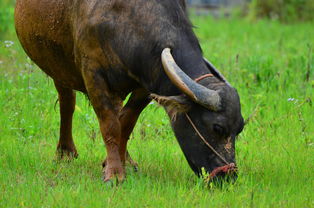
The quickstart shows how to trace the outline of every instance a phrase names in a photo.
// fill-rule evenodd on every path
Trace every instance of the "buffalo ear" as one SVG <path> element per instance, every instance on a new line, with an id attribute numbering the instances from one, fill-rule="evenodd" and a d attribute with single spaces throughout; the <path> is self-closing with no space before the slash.
<path id="1" fill-rule="evenodd" d="M 191 105 L 191 103 L 187 97 L 183 95 L 175 96 L 162 96 L 155 94 L 151 94 L 150 97 L 156 101 L 156 102 L 164 107 L 169 115 L 174 118 L 177 113 L 182 113 L 186 112 L 190 109 Z"/>

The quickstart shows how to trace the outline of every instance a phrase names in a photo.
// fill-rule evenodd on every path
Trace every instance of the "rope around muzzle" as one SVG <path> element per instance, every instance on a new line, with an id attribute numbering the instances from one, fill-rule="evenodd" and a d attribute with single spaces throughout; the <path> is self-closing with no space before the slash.
<path id="1" fill-rule="evenodd" d="M 187 113 L 185 113 L 185 115 L 193 128 L 198 135 L 201 139 L 207 146 L 210 149 L 225 163 L 227 164 L 225 165 L 230 165 L 230 163 L 228 163 L 226 159 L 215 150 L 205 139 L 199 131 Z"/>

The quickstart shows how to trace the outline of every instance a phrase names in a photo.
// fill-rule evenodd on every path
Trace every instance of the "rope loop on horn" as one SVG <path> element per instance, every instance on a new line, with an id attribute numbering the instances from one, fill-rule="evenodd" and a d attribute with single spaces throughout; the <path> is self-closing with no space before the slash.
<path id="1" fill-rule="evenodd" d="M 203 75 L 193 80 L 196 82 L 198 82 L 206 78 L 210 77 L 214 77 L 214 75 L 212 74 L 207 74 Z"/>
<path id="2" fill-rule="evenodd" d="M 182 92 L 190 98 L 195 102 L 211 110 L 216 111 L 220 110 L 221 106 L 221 99 L 219 94 L 217 91 L 209 89 L 192 79 L 178 66 L 171 53 L 170 48 L 166 48 L 162 51 L 161 58 L 162 64 L 165 72 L 168 77 L 173 84 Z M 214 76 L 208 74 L 203 77 L 199 77 L 202 79 L 209 76 Z"/>

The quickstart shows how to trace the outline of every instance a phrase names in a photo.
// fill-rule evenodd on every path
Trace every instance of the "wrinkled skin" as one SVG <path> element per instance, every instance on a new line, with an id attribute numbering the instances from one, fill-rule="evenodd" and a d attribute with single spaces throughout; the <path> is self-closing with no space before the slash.
<path id="1" fill-rule="evenodd" d="M 182 94 L 173 84 L 165 73 L 160 58 L 161 51 L 166 47 L 171 48 L 174 59 L 183 71 L 190 77 L 194 79 L 211 72 L 204 62 L 198 41 L 193 32 L 187 17 L 183 0 L 136 0 L 132 1 L 114 0 L 17 0 L 15 12 L 15 24 L 18 37 L 24 49 L 31 59 L 47 74 L 53 79 L 59 95 L 61 123 L 60 128 L 60 138 L 57 148 L 59 157 L 78 155 L 72 136 L 72 119 L 75 103 L 75 91 L 80 91 L 87 94 L 98 118 L 101 132 L 106 145 L 107 153 L 104 172 L 104 180 L 109 181 L 115 177 L 122 181 L 126 175 L 124 169 L 127 141 L 140 113 L 151 100 L 150 94 L 154 94 L 159 103 L 164 106 L 171 118 L 176 114 L 176 119 L 171 121 L 175 133 L 181 147 L 192 169 L 197 173 L 204 166 L 208 172 L 224 164 L 200 140 L 185 118 L 185 112 L 189 114 L 206 139 L 230 162 L 234 162 L 234 141 L 235 137 L 243 127 L 243 121 L 240 111 L 240 104 L 237 92 L 216 77 L 205 78 L 199 83 L 211 89 L 219 90 L 223 108 L 217 112 L 207 109 L 195 103 Z M 130 92 L 131 96 L 126 105 L 122 107 L 122 102 Z M 179 101 L 170 96 L 180 96 Z M 218 123 L 221 127 L 214 127 Z M 224 131 L 219 130 L 222 126 Z"/>

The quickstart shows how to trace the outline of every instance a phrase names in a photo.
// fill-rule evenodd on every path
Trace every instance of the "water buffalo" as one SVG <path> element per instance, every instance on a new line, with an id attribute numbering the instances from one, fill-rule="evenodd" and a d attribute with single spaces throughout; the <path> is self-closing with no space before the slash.
<path id="1" fill-rule="evenodd" d="M 203 58 L 201 49 L 187 16 L 184 0 L 39 0 L 16 0 L 15 24 L 18 37 L 26 53 L 43 71 L 53 79 L 59 97 L 61 121 L 59 142 L 56 149 L 60 156 L 77 156 L 77 151 L 72 138 L 72 117 L 75 107 L 75 91 L 81 91 L 87 95 L 96 113 L 107 152 L 106 164 L 104 168 L 104 182 L 116 178 L 120 181 L 124 180 L 127 142 L 140 113 L 153 98 L 165 108 L 169 116 L 174 133 L 192 170 L 199 175 L 203 167 L 213 177 L 221 177 L 236 171 L 235 162 L 235 138 L 242 130 L 243 124 L 238 93 L 210 63 Z M 122 106 L 124 100 L 128 94 L 131 94 L 126 106 Z"/>

